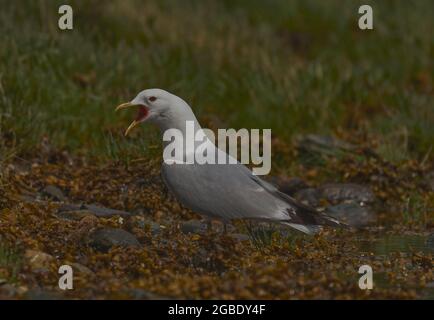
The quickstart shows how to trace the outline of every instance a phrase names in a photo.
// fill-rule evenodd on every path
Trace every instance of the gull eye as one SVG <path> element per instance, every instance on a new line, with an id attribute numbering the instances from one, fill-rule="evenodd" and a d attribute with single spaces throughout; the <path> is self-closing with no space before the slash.
<path id="1" fill-rule="evenodd" d="M 148 100 L 152 102 L 154 102 L 157 98 L 153 96 L 151 96 Z"/>

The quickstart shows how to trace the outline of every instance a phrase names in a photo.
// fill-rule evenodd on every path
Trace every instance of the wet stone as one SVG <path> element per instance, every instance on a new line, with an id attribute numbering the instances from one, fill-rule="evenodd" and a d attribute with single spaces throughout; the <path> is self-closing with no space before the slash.
<path id="1" fill-rule="evenodd" d="M 376 221 L 376 216 L 370 208 L 365 206 L 361 206 L 357 203 L 343 203 L 333 206 L 331 206 L 326 209 L 326 213 L 332 217 L 337 219 L 351 226 L 356 227 L 363 227 L 368 225 L 371 223 Z"/>
<path id="2" fill-rule="evenodd" d="M 190 220 L 181 224 L 180 228 L 183 233 L 186 234 L 202 234 L 206 233 L 207 229 L 207 225 L 199 220 Z"/>
<path id="3" fill-rule="evenodd" d="M 48 185 L 42 189 L 41 194 L 45 197 L 49 198 L 56 201 L 60 201 L 62 202 L 66 200 L 66 198 L 63 193 L 61 189 L 57 187 L 52 185 Z"/>
<path id="4" fill-rule="evenodd" d="M 46 253 L 40 251 L 32 250 L 28 250 L 27 249 L 24 255 L 25 257 L 28 261 L 33 271 L 38 270 L 47 270 L 51 263 L 55 261 L 54 257 Z"/>
<path id="5" fill-rule="evenodd" d="M 329 183 L 331 184 L 326 184 L 320 187 L 321 196 L 328 200 L 329 202 L 333 203 L 337 203 L 350 200 L 360 203 L 373 203 L 375 200 L 375 196 L 369 187 L 353 183 Z"/>
<path id="6" fill-rule="evenodd" d="M 162 227 L 158 223 L 151 221 L 144 221 L 139 225 L 146 229 L 149 229 L 152 235 L 155 236 L 159 235 L 161 232 Z"/>
<path id="7" fill-rule="evenodd" d="M 300 178 L 296 177 L 290 177 L 292 178 L 284 177 L 271 177 L 267 179 L 270 183 L 274 184 L 280 191 L 287 194 L 291 196 L 295 194 L 298 191 L 308 188 L 308 186 L 306 182 Z"/>
<path id="8" fill-rule="evenodd" d="M 125 211 L 107 208 L 94 205 L 84 205 L 83 204 L 82 209 L 88 210 L 98 217 L 103 217 L 122 216 L 129 216 L 132 214 L 130 213 Z"/>
<path id="9" fill-rule="evenodd" d="M 87 210 L 79 210 L 75 211 L 61 211 L 56 214 L 58 218 L 68 220 L 72 220 L 77 221 L 87 216 L 93 216 L 95 215 L 91 212 Z"/>
<path id="10" fill-rule="evenodd" d="M 301 190 L 294 194 L 294 198 L 304 204 L 310 206 L 315 207 L 319 206 L 321 198 L 321 194 L 319 190 L 314 188 L 309 188 Z"/>
<path id="11" fill-rule="evenodd" d="M 297 138 L 297 146 L 300 151 L 308 153 L 315 154 L 335 156 L 341 153 L 350 151 L 355 150 L 355 146 L 351 144 L 336 138 L 337 137 L 329 136 L 312 134 L 308 134 Z"/>
<path id="12" fill-rule="evenodd" d="M 66 263 L 71 266 L 75 273 L 77 273 L 89 276 L 94 276 L 95 274 L 94 272 L 87 267 L 81 264 L 77 263 Z"/>
<path id="13" fill-rule="evenodd" d="M 58 217 L 70 220 L 79 220 L 85 216 L 89 215 L 93 215 L 99 217 L 108 218 L 114 216 L 118 216 L 125 217 L 133 215 L 132 213 L 120 210 L 112 209 L 95 205 L 90 205 L 86 204 L 80 205 L 70 204 L 66 204 L 59 207 L 57 215 Z"/>
<path id="14" fill-rule="evenodd" d="M 108 251 L 111 247 L 115 246 L 128 247 L 139 247 L 140 243 L 134 235 L 126 231 L 121 229 L 111 228 L 104 228 L 94 231 L 90 236 L 90 245 L 94 248 L 100 251 Z"/>

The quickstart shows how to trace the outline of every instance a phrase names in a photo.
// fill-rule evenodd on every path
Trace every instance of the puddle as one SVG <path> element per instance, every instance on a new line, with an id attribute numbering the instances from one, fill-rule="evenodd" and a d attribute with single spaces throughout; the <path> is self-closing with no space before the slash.
<path id="1" fill-rule="evenodd" d="M 376 256 L 389 256 L 389 255 L 397 252 L 407 254 L 414 252 L 434 253 L 434 247 L 428 240 L 428 236 L 416 235 L 407 235 L 403 236 L 397 235 L 393 235 L 373 240 L 359 240 L 360 248 L 361 252 L 366 253 L 372 253 Z M 422 299 L 427 299 L 429 300 L 434 299 L 434 282 L 432 282 L 422 289 L 414 288 L 422 294 Z M 380 287 L 385 288 L 389 288 L 393 287 L 388 281 L 384 273 L 377 273 L 375 276 L 375 283 Z"/>
<path id="2" fill-rule="evenodd" d="M 398 252 L 403 253 L 420 252 L 429 253 L 434 253 L 434 247 L 427 244 L 428 236 L 416 235 L 405 236 L 393 235 L 371 241 L 363 240 L 363 239 L 359 241 L 360 245 L 360 250 L 364 252 L 371 252 L 377 255 L 388 255 L 392 253 Z"/>

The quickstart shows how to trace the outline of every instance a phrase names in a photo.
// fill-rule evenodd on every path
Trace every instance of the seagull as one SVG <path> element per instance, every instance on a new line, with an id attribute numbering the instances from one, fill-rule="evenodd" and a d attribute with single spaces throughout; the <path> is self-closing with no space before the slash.
<path id="1" fill-rule="evenodd" d="M 321 230 L 322 226 L 338 227 L 344 225 L 335 219 L 319 212 L 312 208 L 298 202 L 288 195 L 279 191 L 276 187 L 253 174 L 251 170 L 239 162 L 222 164 L 217 164 L 206 163 L 202 164 L 185 162 L 185 156 L 196 150 L 186 150 L 183 143 L 184 153 L 183 158 L 171 163 L 163 162 L 161 171 L 163 180 L 170 192 L 172 192 L 180 203 L 205 217 L 208 221 L 217 220 L 221 221 L 225 224 L 234 219 L 245 219 L 276 223 L 285 225 L 307 234 L 313 234 Z M 202 129 L 191 108 L 183 99 L 162 89 L 147 89 L 142 91 L 131 101 L 117 106 L 115 111 L 132 107 L 138 108 L 136 117 L 125 132 L 125 136 L 135 127 L 141 123 L 148 121 L 154 123 L 159 127 L 162 134 L 168 129 L 178 129 L 184 135 L 186 135 L 186 121 L 193 123 L 195 132 Z M 205 137 L 215 150 L 216 155 L 221 153 L 230 158 L 224 151 L 217 148 L 210 140 Z M 164 146 L 169 142 L 163 141 Z"/>

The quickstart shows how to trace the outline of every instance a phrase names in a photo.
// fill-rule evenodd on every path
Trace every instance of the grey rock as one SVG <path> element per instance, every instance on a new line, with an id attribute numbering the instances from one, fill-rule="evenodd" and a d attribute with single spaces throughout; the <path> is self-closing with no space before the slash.
<path id="1" fill-rule="evenodd" d="M 374 212 L 370 208 L 366 206 L 360 206 L 359 204 L 351 202 L 343 203 L 333 206 L 326 208 L 326 214 L 327 214 L 351 226 L 356 227 L 363 227 L 368 225 L 371 223 L 376 221 L 376 216 Z"/>
<path id="2" fill-rule="evenodd" d="M 74 272 L 78 272 L 77 273 L 89 276 L 95 276 L 95 273 L 87 267 L 81 264 L 77 263 L 66 263 L 68 264 L 73 268 Z"/>
<path id="3" fill-rule="evenodd" d="M 190 220 L 183 223 L 182 223 L 180 228 L 183 233 L 186 234 L 191 234 L 189 233 L 196 234 L 202 234 L 206 233 L 207 229 L 207 225 L 198 220 Z"/>
<path id="4" fill-rule="evenodd" d="M 110 228 L 105 228 L 94 231 L 90 236 L 90 245 L 96 249 L 103 252 L 108 251 L 111 247 L 115 246 L 128 247 L 139 247 L 140 243 L 134 235 L 122 229 Z"/>
<path id="5" fill-rule="evenodd" d="M 25 251 L 24 256 L 27 259 L 30 266 L 33 271 L 38 270 L 48 270 L 49 265 L 53 263 L 54 263 L 56 259 L 51 255 L 40 251 L 29 249 Z"/>
<path id="6" fill-rule="evenodd" d="M 299 201 L 306 205 L 310 206 L 315 207 L 319 206 L 321 198 L 321 193 L 318 189 L 312 188 L 308 188 L 299 191 L 294 194 L 294 198 Z"/>
<path id="7" fill-rule="evenodd" d="M 80 220 L 83 216 L 90 215 L 94 215 L 98 217 L 108 218 L 114 216 L 118 216 L 125 217 L 133 215 L 132 213 L 120 210 L 112 209 L 95 205 L 84 204 L 82 205 L 69 204 L 65 204 L 60 206 L 58 210 L 57 216 L 61 218 L 72 220 Z"/>
<path id="8" fill-rule="evenodd" d="M 161 225 L 155 222 L 151 221 L 144 221 L 143 226 L 145 228 L 149 228 L 150 231 L 153 236 L 156 236 L 160 234 L 162 229 Z"/>
<path id="9" fill-rule="evenodd" d="M 85 210 L 75 210 L 73 211 L 61 211 L 56 214 L 57 217 L 61 219 L 67 220 L 71 220 L 76 221 L 80 220 L 84 217 L 88 216 L 92 216 L 94 215 L 91 211 Z"/>
<path id="10" fill-rule="evenodd" d="M 63 193 L 61 189 L 53 185 L 48 185 L 42 189 L 41 194 L 46 197 L 50 198 L 56 201 L 62 201 L 62 202 L 66 200 L 66 198 Z"/>
<path id="11" fill-rule="evenodd" d="M 271 183 L 275 185 L 280 191 L 289 195 L 292 196 L 298 191 L 308 188 L 308 184 L 303 180 L 301 178 L 295 177 L 287 178 L 289 177 L 269 177 L 267 180 Z"/>
<path id="12" fill-rule="evenodd" d="M 84 205 L 83 204 L 82 209 L 88 210 L 98 217 L 110 217 L 118 215 L 119 216 L 128 216 L 133 215 L 130 213 L 125 211 L 107 208 L 94 205 Z"/>
<path id="13" fill-rule="evenodd" d="M 329 183 L 331 184 L 326 184 L 320 187 L 321 196 L 333 203 L 337 203 L 350 200 L 361 203 L 373 203 L 375 200 L 375 196 L 369 187 L 353 183 Z"/>
<path id="14" fill-rule="evenodd" d="M 319 135 L 315 134 L 310 134 L 296 138 L 298 150 L 309 153 L 325 155 L 335 156 L 344 152 L 354 151 L 357 147 L 349 143 L 343 141 L 332 136 Z"/>

